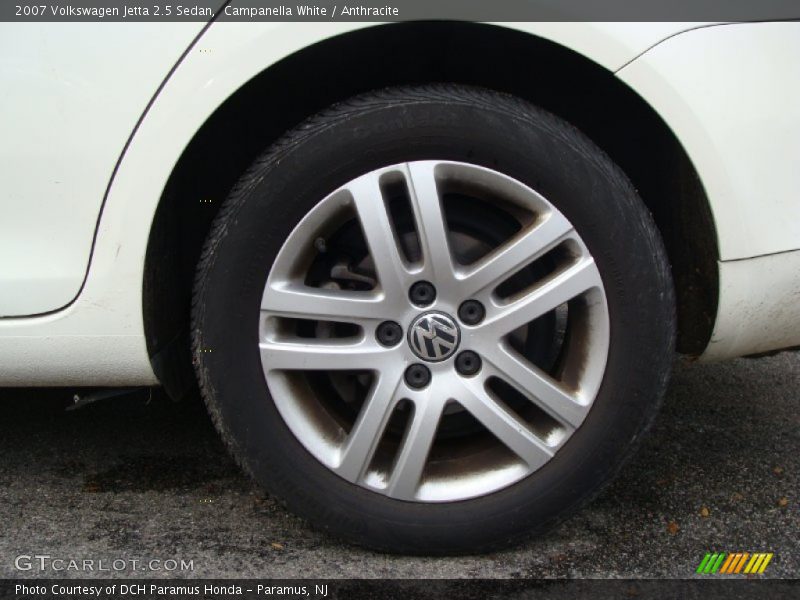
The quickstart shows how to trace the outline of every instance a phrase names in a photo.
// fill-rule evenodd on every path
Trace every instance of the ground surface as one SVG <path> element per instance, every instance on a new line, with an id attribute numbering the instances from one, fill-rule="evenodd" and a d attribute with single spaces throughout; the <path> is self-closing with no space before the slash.
<path id="1" fill-rule="evenodd" d="M 764 576 L 800 578 L 800 353 L 789 353 L 758 360 L 744 359 L 717 365 L 678 365 L 662 412 L 633 462 L 590 507 L 547 536 L 511 550 L 486 556 L 435 559 L 386 556 L 350 547 L 314 531 L 263 494 L 240 473 L 227 456 L 203 412 L 190 404 L 177 407 L 143 392 L 64 413 L 63 404 L 75 390 L 0 390 L 0 577 L 55 575 L 54 571 L 17 571 L 13 564 L 18 555 L 43 554 L 65 559 L 192 559 L 194 571 L 170 574 L 199 577 L 367 577 L 371 578 L 690 577 L 706 551 L 767 551 L 776 553 Z M 165 576 L 162 572 L 139 572 L 137 576 Z M 89 574 L 68 572 L 61 575 L 84 576 Z"/>

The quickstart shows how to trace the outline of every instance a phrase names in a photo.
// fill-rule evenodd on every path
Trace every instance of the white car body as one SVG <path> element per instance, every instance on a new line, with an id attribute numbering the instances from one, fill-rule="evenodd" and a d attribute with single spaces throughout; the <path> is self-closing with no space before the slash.
<path id="1" fill-rule="evenodd" d="M 145 262 L 153 221 L 176 163 L 201 127 L 234 92 L 282 60 L 317 43 L 376 26 L 362 23 L 198 23 L 0 24 L 0 316 L 0 385 L 146 385 L 158 383 L 148 350 L 143 300 Z M 698 355 L 707 361 L 800 346 L 800 90 L 800 22 L 737 24 L 683 23 L 507 23 L 498 26 L 549 40 L 598 64 L 639 95 L 666 123 L 694 166 L 705 193 L 716 233 L 718 297 L 711 336 Z"/>

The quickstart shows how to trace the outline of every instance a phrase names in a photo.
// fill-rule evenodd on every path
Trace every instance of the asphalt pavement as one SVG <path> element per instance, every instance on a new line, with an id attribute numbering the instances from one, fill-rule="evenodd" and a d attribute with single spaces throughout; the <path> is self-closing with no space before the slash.
<path id="1" fill-rule="evenodd" d="M 786 353 L 766 358 L 737 360 L 720 364 L 678 364 L 662 411 L 636 457 L 592 505 L 551 533 L 510 550 L 487 555 L 450 558 L 396 557 L 349 546 L 311 528 L 263 493 L 231 462 L 198 401 L 176 405 L 148 389 L 65 412 L 75 390 L 0 390 L 0 577 L 107 576 L 232 578 L 236 577 L 497 578 L 690 578 L 706 552 L 771 552 L 775 555 L 762 577 L 800 578 L 800 451 L 800 353 Z M 108 571 L 71 570 L 69 560 L 102 562 Z"/>

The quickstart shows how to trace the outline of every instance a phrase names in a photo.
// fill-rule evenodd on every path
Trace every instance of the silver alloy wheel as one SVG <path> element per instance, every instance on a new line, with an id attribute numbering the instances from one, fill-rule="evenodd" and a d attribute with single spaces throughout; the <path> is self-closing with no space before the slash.
<path id="1" fill-rule="evenodd" d="M 346 480 L 394 499 L 423 502 L 449 502 L 488 494 L 515 483 L 545 465 L 583 422 L 602 383 L 609 347 L 609 315 L 602 280 L 589 251 L 566 217 L 541 195 L 515 179 L 484 167 L 449 161 L 419 161 L 385 167 L 360 176 L 327 196 L 298 224 L 283 245 L 268 276 L 261 304 L 259 348 L 266 381 L 280 414 L 294 435 L 315 458 Z M 474 196 L 519 220 L 519 231 L 478 259 L 466 264 L 456 258 L 446 212 L 459 207 L 443 199 L 454 190 Z M 317 254 L 326 252 L 326 237 L 346 220 L 345 214 L 356 215 L 369 255 L 351 277 L 370 280 L 365 271 L 375 273 L 374 285 L 368 290 L 346 290 L 335 284 L 309 285 L 308 271 Z M 400 324 L 406 334 L 422 315 L 436 313 L 458 325 L 459 347 L 439 360 L 424 360 L 405 334 L 397 345 L 388 348 L 376 340 L 377 327 L 388 321 Z M 319 391 L 298 374 L 346 372 L 367 374 L 369 387 L 350 423 L 332 414 L 321 401 Z M 547 370 L 528 359 L 511 338 L 531 323 L 554 312 L 568 315 L 556 366 Z M 404 186 L 420 256 L 409 258 L 386 200 L 388 186 L 399 184 Z M 484 434 L 465 435 L 457 443 L 437 437 L 440 422 L 454 413 L 466 413 L 483 428 Z M 555 253 L 558 248 L 558 264 L 526 287 L 502 295 L 497 291 L 515 274 Z M 422 308 L 409 301 L 409 288 L 416 282 L 429 281 L 436 287 L 435 301 Z M 474 326 L 457 321 L 459 306 L 471 298 L 485 306 L 485 317 Z M 466 377 L 455 370 L 455 359 L 461 351 L 474 351 L 483 362 L 478 373 Z M 408 385 L 403 377 L 408 366 L 423 363 L 431 372 L 431 382 L 420 390 Z M 535 413 L 532 420 L 498 391 L 501 387 L 523 397 Z M 377 458 L 399 411 L 404 416 L 383 463 Z M 314 322 L 316 335 L 298 335 L 286 322 Z M 347 335 L 333 335 L 321 324 L 350 324 Z"/>

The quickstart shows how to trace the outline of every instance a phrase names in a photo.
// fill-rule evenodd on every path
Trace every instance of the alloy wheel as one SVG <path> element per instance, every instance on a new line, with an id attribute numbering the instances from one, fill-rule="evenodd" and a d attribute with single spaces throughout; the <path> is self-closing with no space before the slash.
<path id="1" fill-rule="evenodd" d="M 593 258 L 568 219 L 543 196 L 517 180 L 485 167 L 450 161 L 419 161 L 388 166 L 359 176 L 322 199 L 288 236 L 269 273 L 261 304 L 259 347 L 264 375 L 279 412 L 293 434 L 316 459 L 345 480 L 394 499 L 421 502 L 448 502 L 486 495 L 513 484 L 549 463 L 587 416 L 602 381 L 609 349 L 609 317 L 603 283 Z M 490 222 L 495 213 L 512 225 L 491 242 L 472 231 Z M 475 227 L 457 227 L 470 217 L 479 222 Z M 386 337 L 388 322 L 395 336 Z"/>

